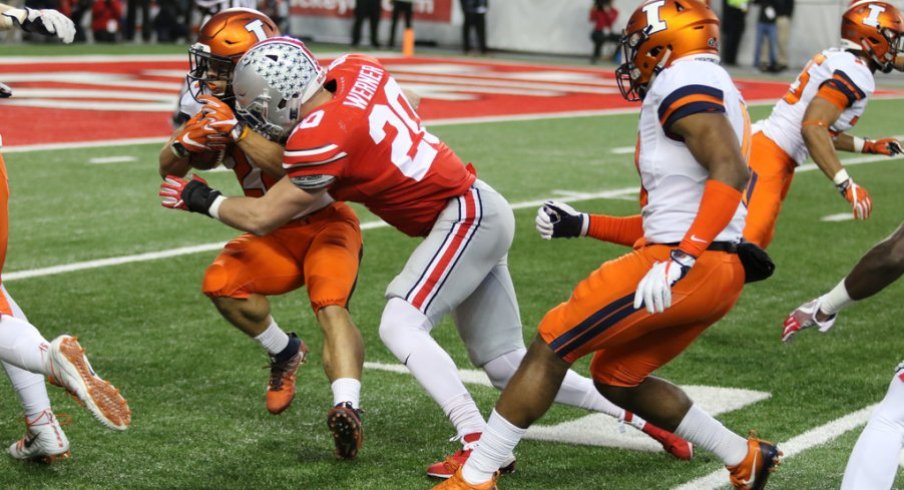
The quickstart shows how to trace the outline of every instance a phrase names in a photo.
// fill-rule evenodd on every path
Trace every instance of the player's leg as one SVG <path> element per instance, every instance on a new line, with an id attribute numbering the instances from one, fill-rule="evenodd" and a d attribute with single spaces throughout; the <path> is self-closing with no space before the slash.
<path id="1" fill-rule="evenodd" d="M 468 347 L 472 363 L 482 368 L 497 389 L 504 389 L 527 353 L 522 342 L 522 326 L 515 291 L 507 265 L 503 262 L 497 265 L 473 294 L 455 310 L 456 324 L 465 343 Z M 609 415 L 642 431 L 662 444 L 664 449 L 679 459 L 691 459 L 692 447 L 688 442 L 647 422 L 642 418 L 617 406 L 602 396 L 589 378 L 579 375 L 572 370 L 568 370 L 555 397 L 555 402 Z M 491 324 L 494 328 L 485 328 Z"/>
<path id="2" fill-rule="evenodd" d="M 290 406 L 295 394 L 296 372 L 305 359 L 307 347 L 295 334 L 285 332 L 271 316 L 267 295 L 284 293 L 301 287 L 304 281 L 300 264 L 281 242 L 281 234 L 286 232 L 282 228 L 267 236 L 259 237 L 247 234 L 230 241 L 205 272 L 202 290 L 212 301 L 224 318 L 247 335 L 255 339 L 267 352 L 271 359 L 266 406 L 271 413 L 278 414 Z M 302 247 L 306 243 L 300 242 L 297 246 Z"/>
<path id="3" fill-rule="evenodd" d="M 771 243 L 782 204 L 793 178 L 794 162 L 783 150 L 761 132 L 753 134 L 750 161 L 751 178 L 745 195 L 748 211 L 744 234 L 746 240 L 765 248 Z"/>
<path id="4" fill-rule="evenodd" d="M 464 195 L 451 201 L 438 218 L 431 232 L 412 254 L 403 270 L 387 288 L 388 301 L 380 324 L 380 336 L 386 346 L 405 365 L 452 422 L 460 439 L 483 431 L 485 420 L 461 380 L 455 362 L 430 335 L 430 331 L 443 317 L 461 304 L 480 284 L 507 252 L 514 235 L 514 216 L 508 203 L 490 187 L 479 181 Z"/>
<path id="5" fill-rule="evenodd" d="M 12 458 L 21 459 L 38 460 L 48 463 L 69 457 L 69 442 L 52 410 L 45 383 L 45 378 L 42 374 L 34 373 L 2 361 L 3 367 L 18 396 L 23 409 L 26 425 L 26 435 L 14 443 L 7 449 Z M 27 321 L 26 315 L 3 287 L 2 292 L 14 317 Z"/>
<path id="6" fill-rule="evenodd" d="M 775 446 L 751 436 L 747 440 L 724 427 L 721 423 L 694 404 L 681 388 L 663 379 L 650 376 L 652 372 L 681 353 L 708 327 L 727 314 L 739 296 L 743 285 L 743 272 L 736 256 L 720 252 L 707 252 L 697 260 L 697 275 L 691 275 L 673 287 L 674 305 L 663 314 L 643 321 L 647 327 L 633 329 L 641 335 L 624 334 L 609 340 L 603 349 L 595 354 L 591 369 L 598 389 L 609 399 L 620 405 L 714 453 L 729 468 L 733 484 L 747 481 L 752 489 L 765 483 L 771 469 L 777 464 L 780 453 Z"/>
<path id="7" fill-rule="evenodd" d="M 632 297 L 630 293 L 651 264 L 636 251 L 606 263 L 577 285 L 570 299 L 547 313 L 538 328 L 539 334 L 531 345 L 516 372 L 503 391 L 489 419 L 480 443 L 460 471 L 449 480 L 449 488 L 463 480 L 473 485 L 490 480 L 519 442 L 531 424 L 545 413 L 554 401 L 571 364 L 594 348 L 592 341 L 596 334 L 591 331 L 594 325 L 603 327 L 603 331 L 630 318 Z M 561 355 L 557 350 L 564 348 L 569 350 Z"/>
<path id="8" fill-rule="evenodd" d="M 894 482 L 902 447 L 904 447 L 904 362 L 898 367 L 888 389 L 886 396 L 872 414 L 869 421 L 857 441 L 846 467 L 841 490 L 880 489 L 892 488 Z"/>
<path id="9" fill-rule="evenodd" d="M 832 290 L 815 299 L 803 304 L 791 313 L 784 322 L 783 340 L 790 340 L 799 331 L 806 328 L 817 326 L 821 332 L 826 332 L 833 327 L 837 314 L 852 303 L 874 295 L 899 279 L 904 272 L 904 223 L 898 229 L 885 239 L 874 246 L 860 259 L 847 276 L 840 281 Z"/>
<path id="10" fill-rule="evenodd" d="M 324 335 L 323 356 L 324 371 L 331 384 L 333 402 L 327 416 L 327 422 L 334 439 L 337 457 L 345 459 L 356 458 L 363 441 L 363 428 L 360 415 L 361 374 L 363 369 L 364 347 L 363 340 L 348 311 L 348 304 L 356 283 L 362 249 L 361 235 L 357 219 L 352 210 L 347 205 L 338 203 L 320 212 L 310 219 L 317 221 L 311 224 L 319 229 L 303 260 L 305 281 L 312 306 Z"/>

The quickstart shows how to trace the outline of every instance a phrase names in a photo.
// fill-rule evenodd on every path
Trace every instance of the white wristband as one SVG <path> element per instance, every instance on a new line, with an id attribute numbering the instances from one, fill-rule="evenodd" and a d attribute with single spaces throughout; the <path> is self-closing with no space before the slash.
<path id="1" fill-rule="evenodd" d="M 590 217 L 588 213 L 581 213 L 582 219 L 582 228 L 580 234 L 581 237 L 587 236 L 588 230 L 589 232 Z"/>
<path id="2" fill-rule="evenodd" d="M 222 204 L 227 198 L 221 195 L 216 197 L 214 201 L 211 205 L 208 211 L 211 217 L 215 219 L 220 220 L 219 209 Z"/>
<path id="3" fill-rule="evenodd" d="M 853 143 L 853 151 L 858 153 L 862 153 L 865 144 L 865 140 L 864 139 L 859 137 L 854 136 L 852 137 Z"/>
<path id="4" fill-rule="evenodd" d="M 842 169 L 836 173 L 833 180 L 836 186 L 840 186 L 850 179 L 848 174 L 845 169 Z"/>

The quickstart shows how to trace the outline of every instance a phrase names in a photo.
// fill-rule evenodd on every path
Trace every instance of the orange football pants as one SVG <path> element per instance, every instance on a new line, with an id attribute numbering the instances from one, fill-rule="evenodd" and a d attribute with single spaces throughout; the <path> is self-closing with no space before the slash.
<path id="1" fill-rule="evenodd" d="M 628 387 L 636 386 L 654 371 L 681 353 L 708 327 L 724 316 L 738 299 L 744 283 L 744 271 L 736 254 L 714 251 L 704 251 L 686 277 L 672 287 L 672 306 L 659 314 L 649 314 L 644 307 L 633 309 L 634 295 L 638 284 L 656 261 L 668 260 L 671 246 L 648 245 L 605 263 L 577 285 L 570 299 L 548 312 L 539 325 L 539 335 L 564 361 L 571 363 L 592 352 L 591 374 L 594 380 L 606 385 Z"/>
<path id="2" fill-rule="evenodd" d="M 747 241 L 752 242 L 765 249 L 773 239 L 776 224 L 782 204 L 788 193 L 794 174 L 796 162 L 782 149 L 762 132 L 753 134 L 751 154 L 749 161 L 751 176 L 746 193 L 746 199 L 748 210 L 744 232 L 744 237 Z"/>
<path id="3" fill-rule="evenodd" d="M 0 182 L 0 275 L 4 266 L 7 252 L 9 229 L 9 196 L 8 177 L 4 161 L 2 155 L 0 155 L 0 178 L 3 182 Z M 5 296 L 6 295 L 0 294 L 0 313 L 12 316 L 13 312 Z"/>
<path id="4" fill-rule="evenodd" d="M 334 203 L 304 218 L 295 220 L 264 236 L 244 234 L 228 242 L 224 249 L 205 272 L 202 289 L 209 297 L 223 296 L 235 298 L 247 298 L 250 294 L 275 295 L 287 293 L 306 284 L 311 305 L 314 311 L 330 305 L 347 306 L 356 282 L 362 249 L 362 240 L 358 219 L 350 207 L 342 202 Z"/>

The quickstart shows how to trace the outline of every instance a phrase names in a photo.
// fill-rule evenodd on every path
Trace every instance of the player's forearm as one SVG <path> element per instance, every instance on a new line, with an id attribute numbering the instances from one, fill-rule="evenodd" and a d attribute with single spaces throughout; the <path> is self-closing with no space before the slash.
<path id="1" fill-rule="evenodd" d="M 803 138 L 811 157 L 819 168 L 830 180 L 834 179 L 837 173 L 843 169 L 843 167 L 838 157 L 831 137 L 827 129 L 820 125 L 812 125 L 803 127 L 802 132 Z"/>
<path id="2" fill-rule="evenodd" d="M 292 217 L 283 216 L 279 213 L 270 212 L 263 198 L 235 197 L 229 197 L 222 201 L 212 213 L 218 220 L 234 228 L 259 236 L 265 235 L 277 228 Z"/>
<path id="3" fill-rule="evenodd" d="M 276 178 L 280 178 L 286 174 L 282 166 L 282 159 L 284 148 L 278 144 L 253 131 L 249 131 L 247 135 L 236 144 L 254 164 L 269 175 Z"/>
<path id="4" fill-rule="evenodd" d="M 854 152 L 859 150 L 855 149 L 854 141 L 854 137 L 848 134 L 844 133 L 840 133 L 833 138 L 833 145 L 836 151 Z"/>
<path id="5" fill-rule="evenodd" d="M 588 215 L 590 221 L 587 231 L 587 236 L 600 240 L 612 243 L 620 244 L 626 246 L 631 246 L 644 235 L 642 220 L 642 216 L 638 214 L 632 216 L 620 217 L 605 215 Z"/>

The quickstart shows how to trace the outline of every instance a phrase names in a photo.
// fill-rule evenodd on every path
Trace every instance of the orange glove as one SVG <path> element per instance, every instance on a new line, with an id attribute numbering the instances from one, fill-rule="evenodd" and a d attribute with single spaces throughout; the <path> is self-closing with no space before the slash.
<path id="1" fill-rule="evenodd" d="M 884 138 L 874 141 L 865 138 L 862 149 L 862 153 L 879 154 L 890 156 L 902 153 L 904 153 L 904 149 L 899 141 L 894 138 Z"/>
<path id="2" fill-rule="evenodd" d="M 204 116 L 203 112 L 199 112 L 187 122 L 178 132 L 172 145 L 173 152 L 178 156 L 182 158 L 187 157 L 189 153 L 198 153 L 213 150 L 219 150 L 223 149 L 228 141 L 227 137 L 222 134 L 221 130 L 210 125 L 210 121 Z"/>
<path id="3" fill-rule="evenodd" d="M 868 219 L 871 213 L 872 203 L 868 191 L 854 182 L 848 175 L 845 169 L 843 169 L 836 174 L 834 180 L 836 186 L 841 194 L 852 206 L 854 218 L 860 220 Z"/>
<path id="4" fill-rule="evenodd" d="M 217 98 L 209 95 L 205 95 L 198 98 L 205 104 L 200 111 L 208 121 L 208 125 L 213 128 L 228 136 L 231 141 L 237 142 L 246 137 L 249 130 L 245 124 L 239 120 L 230 106 Z"/>

